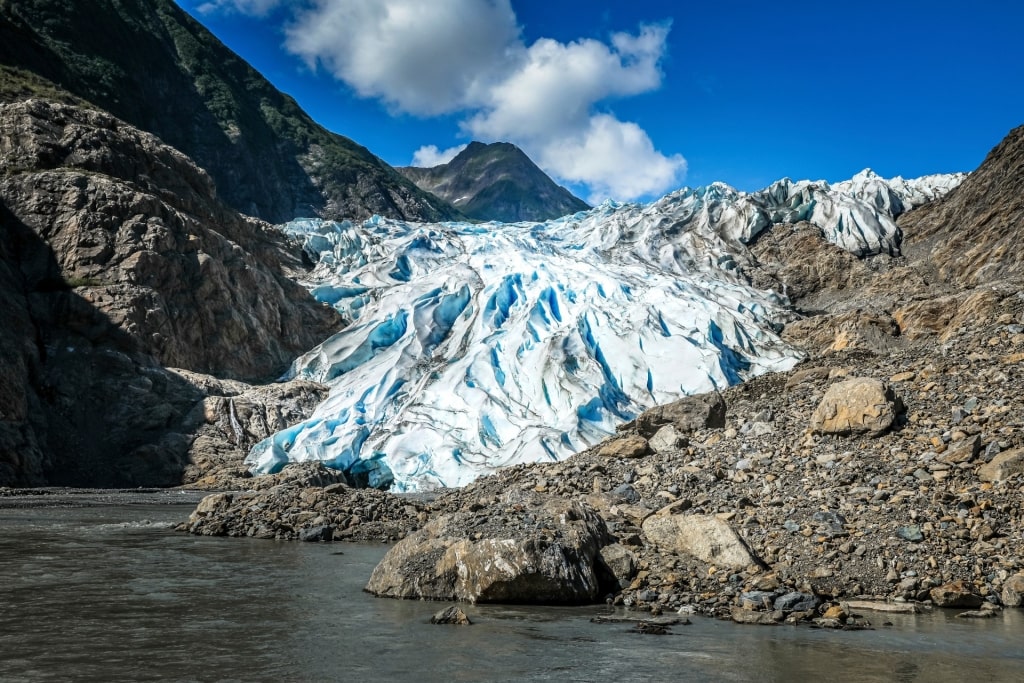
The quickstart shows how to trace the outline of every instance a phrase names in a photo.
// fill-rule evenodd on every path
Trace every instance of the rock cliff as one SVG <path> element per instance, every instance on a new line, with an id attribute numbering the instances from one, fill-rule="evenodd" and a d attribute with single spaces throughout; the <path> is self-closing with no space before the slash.
<path id="1" fill-rule="evenodd" d="M 241 216 L 216 199 L 210 177 L 185 156 L 154 137 L 101 112 L 41 99 L 0 105 L 0 222 L 0 305 L 10 323 L 0 330 L 3 382 L 0 395 L 0 482 L 8 484 L 171 485 L 179 483 L 188 459 L 195 425 L 189 415 L 208 392 L 164 367 L 173 366 L 239 380 L 266 381 L 280 374 L 295 355 L 339 327 L 338 317 L 283 274 L 302 265 L 284 236 L 267 224 Z"/>

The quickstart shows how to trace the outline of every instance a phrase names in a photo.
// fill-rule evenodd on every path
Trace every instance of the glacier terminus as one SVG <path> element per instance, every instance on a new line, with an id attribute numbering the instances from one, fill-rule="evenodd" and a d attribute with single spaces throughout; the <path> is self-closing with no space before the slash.
<path id="1" fill-rule="evenodd" d="M 679 190 L 649 204 L 604 203 L 592 210 L 541 223 L 410 223 L 374 217 L 360 224 L 302 220 L 285 225 L 316 265 L 307 284 L 316 298 L 337 308 L 352 324 L 297 359 L 288 374 L 327 384 L 331 393 L 310 418 L 255 445 L 246 461 L 255 473 L 271 473 L 289 462 L 315 460 L 346 471 L 370 485 L 408 491 L 463 485 L 482 475 L 513 464 L 565 458 L 600 441 L 643 410 L 688 395 L 731 385 L 762 373 L 790 369 L 801 356 L 777 336 L 782 324 L 792 316 L 785 293 L 755 289 L 744 278 L 745 247 L 773 224 L 809 221 L 832 243 L 860 256 L 899 252 L 898 214 L 956 188 L 965 174 L 884 179 L 867 170 L 842 183 L 781 180 L 760 191 L 746 194 L 721 183 Z"/>

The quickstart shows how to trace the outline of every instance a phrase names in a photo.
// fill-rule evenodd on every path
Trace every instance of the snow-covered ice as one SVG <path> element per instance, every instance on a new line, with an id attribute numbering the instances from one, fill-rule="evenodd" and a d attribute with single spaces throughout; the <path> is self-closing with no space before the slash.
<path id="1" fill-rule="evenodd" d="M 773 223 L 809 220 L 831 241 L 858 254 L 898 252 L 899 235 L 893 216 L 954 187 L 960 180 L 949 176 L 887 181 L 866 170 L 843 184 L 780 181 L 760 192 L 746 194 L 720 183 L 678 191 L 647 205 L 606 203 L 590 211 L 543 223 L 414 224 L 375 217 L 361 224 L 297 220 L 285 228 L 303 239 L 306 252 L 317 264 L 310 287 L 315 297 L 337 308 L 352 324 L 297 360 L 288 374 L 329 384 L 331 393 L 310 418 L 255 445 L 247 460 L 256 472 L 273 472 L 289 461 L 319 460 L 364 476 L 370 484 L 408 490 L 463 485 L 483 474 L 517 463 L 564 458 L 608 436 L 617 424 L 654 405 L 793 366 L 800 356 L 775 335 L 788 303 L 781 296 L 748 287 L 737 266 L 744 261 L 743 246 Z"/>

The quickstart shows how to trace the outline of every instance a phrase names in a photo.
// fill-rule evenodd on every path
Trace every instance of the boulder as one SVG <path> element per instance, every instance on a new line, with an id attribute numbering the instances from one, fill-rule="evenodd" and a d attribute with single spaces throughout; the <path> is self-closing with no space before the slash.
<path id="1" fill-rule="evenodd" d="M 771 610 L 778 595 L 775 591 L 754 590 L 742 593 L 739 598 L 739 606 L 744 609 L 751 610 L 761 610 L 759 611 Z"/>
<path id="2" fill-rule="evenodd" d="M 975 592 L 975 586 L 962 580 L 956 580 L 931 589 L 930 596 L 934 604 L 939 607 L 977 608 L 984 602 L 983 598 Z"/>
<path id="3" fill-rule="evenodd" d="M 329 525 L 321 525 L 302 529 L 298 533 L 298 540 L 304 542 L 328 542 L 332 541 L 335 528 Z"/>
<path id="4" fill-rule="evenodd" d="M 225 510 L 229 508 L 233 500 L 233 495 L 229 493 L 217 493 L 203 497 L 197 505 L 189 520 L 197 520 L 202 518 Z"/>
<path id="5" fill-rule="evenodd" d="M 644 520 L 642 528 L 649 541 L 667 551 L 689 555 L 709 564 L 736 569 L 762 564 L 728 523 L 712 515 L 654 515 Z"/>
<path id="6" fill-rule="evenodd" d="M 430 622 L 432 624 L 472 625 L 472 623 L 464 611 L 459 606 L 451 606 L 436 613 L 431 617 Z"/>
<path id="7" fill-rule="evenodd" d="M 1013 476 L 1024 472 L 1024 448 L 1017 448 L 998 454 L 989 462 L 981 466 L 978 470 L 978 476 L 983 481 L 992 482 L 1005 480 Z"/>
<path id="8" fill-rule="evenodd" d="M 672 425 L 678 433 L 683 434 L 706 428 L 721 428 L 725 426 L 726 410 L 726 403 L 718 391 L 698 395 L 689 396 L 669 404 L 658 406 L 642 413 L 635 421 L 635 426 L 638 433 L 647 438 L 654 436 L 664 425 Z"/>
<path id="9" fill-rule="evenodd" d="M 593 602 L 603 593 L 599 573 L 599 551 L 611 540 L 604 522 L 592 508 L 582 502 L 530 492 L 511 491 L 484 509 L 462 510 L 436 518 L 395 545 L 373 571 L 366 588 L 368 592 L 381 597 L 408 598 L 518 604 L 583 604 Z M 472 537 L 467 538 L 467 529 L 473 530 Z"/>
<path id="10" fill-rule="evenodd" d="M 1000 596 L 1003 604 L 1008 607 L 1021 607 L 1024 602 L 1024 573 L 1019 573 L 1010 577 L 1004 582 Z"/>
<path id="11" fill-rule="evenodd" d="M 872 378 L 855 377 L 831 385 L 810 419 L 812 430 L 819 433 L 845 435 L 859 433 L 866 433 L 870 435 L 879 435 L 891 427 L 902 408 L 902 404 L 888 385 L 880 380 Z"/>
<path id="12" fill-rule="evenodd" d="M 637 564 L 635 555 L 626 547 L 618 543 L 614 543 L 603 547 L 600 551 L 601 562 L 621 589 L 628 586 L 637 573 Z"/>
<path id="13" fill-rule="evenodd" d="M 789 592 L 777 598 L 774 603 L 775 610 L 792 611 L 805 611 L 815 609 L 821 601 L 814 595 L 809 593 L 795 592 Z"/>
<path id="14" fill-rule="evenodd" d="M 673 452 L 685 447 L 689 444 L 687 438 L 679 432 L 674 425 L 670 424 L 661 427 L 649 440 L 649 445 L 652 450 L 657 453 Z"/>

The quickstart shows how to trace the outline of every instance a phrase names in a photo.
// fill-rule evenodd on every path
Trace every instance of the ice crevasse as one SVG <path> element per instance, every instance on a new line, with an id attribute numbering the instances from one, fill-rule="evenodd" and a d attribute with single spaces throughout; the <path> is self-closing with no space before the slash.
<path id="1" fill-rule="evenodd" d="M 375 217 L 360 224 L 305 220 L 286 225 L 317 265 L 307 284 L 316 298 L 337 308 L 352 324 L 296 360 L 288 374 L 328 384 L 331 393 L 310 418 L 255 445 L 247 460 L 255 473 L 275 472 L 288 462 L 320 460 L 375 485 L 408 491 L 463 485 L 486 473 L 517 463 L 562 459 L 609 436 L 617 425 L 649 407 L 794 366 L 800 356 L 775 334 L 788 304 L 782 295 L 749 287 L 735 268 L 741 247 L 774 222 L 809 220 L 831 241 L 858 254 L 899 251 L 895 215 L 956 186 L 955 176 L 932 176 L 921 181 L 883 180 L 866 170 L 844 184 L 781 181 L 758 193 L 741 193 L 723 184 L 678 191 L 648 205 L 606 203 L 590 211 L 542 223 L 416 224 Z"/>

